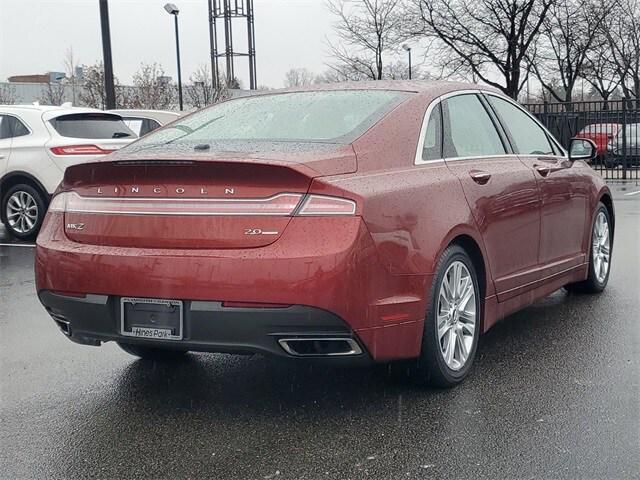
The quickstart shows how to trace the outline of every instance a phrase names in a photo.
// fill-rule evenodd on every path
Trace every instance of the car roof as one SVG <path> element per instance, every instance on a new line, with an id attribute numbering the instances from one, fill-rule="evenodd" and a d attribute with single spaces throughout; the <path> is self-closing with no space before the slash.
<path id="1" fill-rule="evenodd" d="M 52 111 L 59 112 L 72 113 L 95 112 L 99 112 L 102 110 L 85 107 L 60 106 L 25 104 L 27 105 L 0 105 L 1 109 L 6 111 L 15 110 L 19 111 L 52 112 Z"/>
<path id="2" fill-rule="evenodd" d="M 370 81 L 358 81 L 316 84 L 304 87 L 295 87 L 284 89 L 264 91 L 265 93 L 272 92 L 285 92 L 304 91 L 327 90 L 361 90 L 365 89 L 406 91 L 430 93 L 434 91 L 441 91 L 474 90 L 499 91 L 498 89 L 488 86 L 462 82 L 431 80 L 374 80 Z"/>

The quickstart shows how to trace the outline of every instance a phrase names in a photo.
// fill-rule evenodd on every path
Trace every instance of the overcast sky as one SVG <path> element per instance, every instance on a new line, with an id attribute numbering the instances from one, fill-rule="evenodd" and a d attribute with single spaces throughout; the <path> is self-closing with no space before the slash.
<path id="1" fill-rule="evenodd" d="M 0 0 L 0 82 L 13 75 L 44 73 L 51 71 L 64 71 L 65 51 L 71 46 L 79 63 L 92 64 L 102 59 L 102 54 L 98 0 Z M 285 72 L 293 67 L 305 67 L 316 73 L 323 71 L 327 62 L 325 38 L 331 35 L 333 17 L 327 10 L 324 0 L 254 0 L 258 84 L 274 87 L 282 86 Z M 128 83 L 141 62 L 149 63 L 158 62 L 164 67 L 166 74 L 176 78 L 175 42 L 172 18 L 162 7 L 169 0 L 109 0 L 114 73 L 122 83 Z M 209 62 L 209 46 L 207 16 L 207 0 L 170 0 L 179 7 L 180 33 L 183 81 L 200 65 Z M 234 50 L 246 51 L 246 21 L 233 26 L 240 35 L 234 38 Z M 246 60 L 239 58 L 236 62 L 236 72 L 244 86 L 248 87 Z M 223 39 L 219 36 L 219 49 Z"/>

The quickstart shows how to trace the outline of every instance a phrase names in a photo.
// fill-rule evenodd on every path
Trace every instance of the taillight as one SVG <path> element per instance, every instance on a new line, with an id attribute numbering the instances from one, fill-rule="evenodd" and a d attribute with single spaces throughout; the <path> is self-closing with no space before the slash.
<path id="1" fill-rule="evenodd" d="M 304 195 L 296 193 L 283 193 L 267 198 L 244 199 L 156 198 L 114 197 L 83 197 L 74 192 L 62 192 L 54 196 L 49 206 L 49 211 L 56 212 L 126 215 L 170 215 L 235 216 L 289 216 L 293 215 L 308 216 L 354 215 L 356 211 L 356 203 L 348 199 L 319 195 Z M 302 200 L 302 206 L 294 213 Z"/>
<path id="2" fill-rule="evenodd" d="M 319 195 L 308 195 L 305 200 L 297 215 L 304 216 L 317 215 L 321 216 L 344 215 L 354 215 L 356 211 L 356 203 L 351 200 L 342 198 Z"/>
<path id="3" fill-rule="evenodd" d="M 95 145 L 71 145 L 69 146 L 59 146 L 50 148 L 50 150 L 53 154 L 62 156 L 67 155 L 90 155 L 107 154 L 113 152 L 114 150 L 103 149 Z"/>

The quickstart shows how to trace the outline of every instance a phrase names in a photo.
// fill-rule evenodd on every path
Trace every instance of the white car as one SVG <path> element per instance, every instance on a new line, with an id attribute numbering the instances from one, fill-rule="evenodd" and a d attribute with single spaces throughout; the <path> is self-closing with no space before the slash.
<path id="1" fill-rule="evenodd" d="M 120 116 L 99 110 L 66 106 L 41 106 L 37 105 L 0 105 L 0 219 L 11 234 L 20 239 L 30 239 L 36 236 L 46 212 L 50 197 L 62 179 L 65 170 L 68 166 L 89 161 L 123 147 L 138 137 L 127 127 Z"/>
<path id="2" fill-rule="evenodd" d="M 176 112 L 160 110 L 144 110 L 122 109 L 109 110 L 109 112 L 119 114 L 127 126 L 140 137 L 154 130 L 179 118 L 181 114 Z"/>

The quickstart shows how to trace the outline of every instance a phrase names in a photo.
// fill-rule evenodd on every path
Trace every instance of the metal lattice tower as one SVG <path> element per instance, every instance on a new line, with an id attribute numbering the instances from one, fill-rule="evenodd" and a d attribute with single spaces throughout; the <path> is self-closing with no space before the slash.
<path id="1" fill-rule="evenodd" d="M 257 89 L 256 70 L 255 47 L 254 16 L 253 0 L 208 0 L 209 14 L 209 25 L 211 65 L 213 84 L 216 85 L 219 77 L 219 58 L 226 57 L 226 78 L 229 85 L 235 77 L 234 62 L 235 57 L 247 57 L 249 65 L 249 89 Z M 248 47 L 246 53 L 235 52 L 233 45 L 233 29 L 234 19 L 246 19 L 247 27 L 247 39 Z M 223 53 L 218 52 L 217 21 L 222 20 L 224 24 L 225 42 L 225 48 Z"/>

